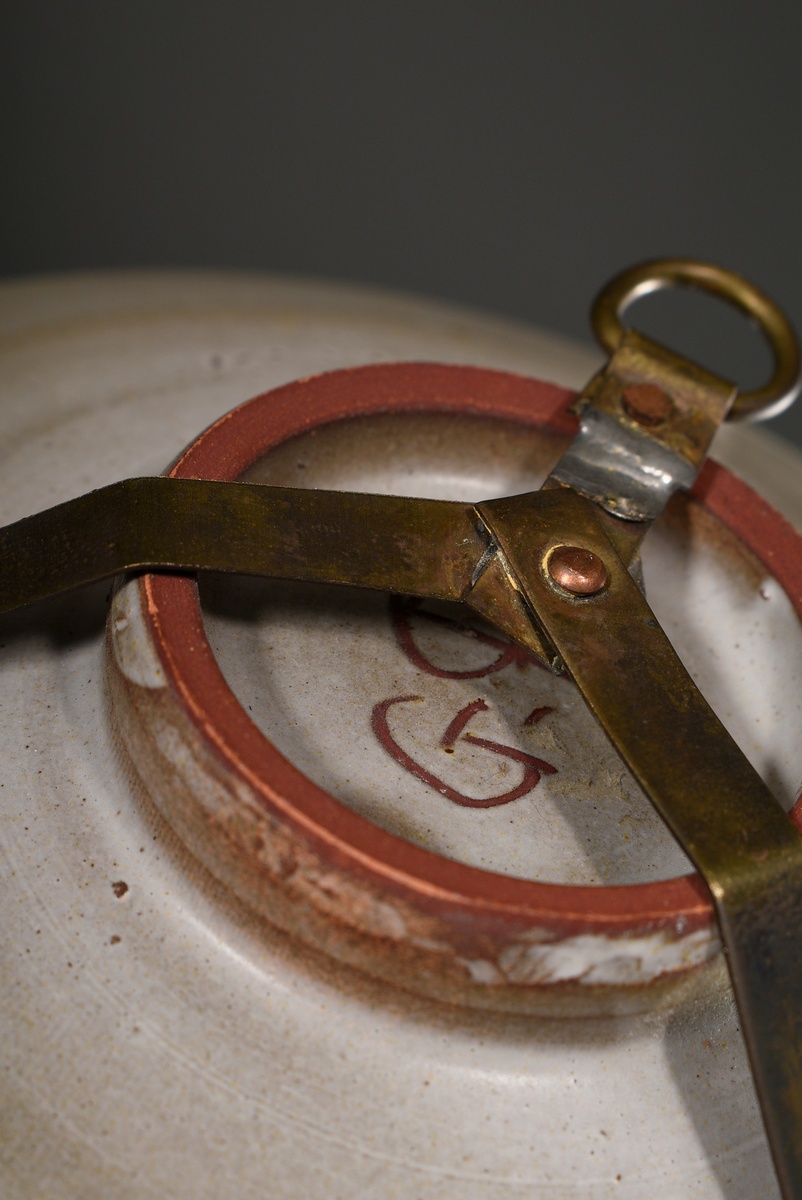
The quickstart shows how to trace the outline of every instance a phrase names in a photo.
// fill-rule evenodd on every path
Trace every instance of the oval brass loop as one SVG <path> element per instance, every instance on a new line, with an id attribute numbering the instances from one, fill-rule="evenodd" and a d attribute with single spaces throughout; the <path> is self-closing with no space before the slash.
<path id="1" fill-rule="evenodd" d="M 763 388 L 738 394 L 730 414 L 733 419 L 765 419 L 781 413 L 793 402 L 800 388 L 800 351 L 796 335 L 784 314 L 762 291 L 741 276 L 714 265 L 690 259 L 669 258 L 650 261 L 628 269 L 611 280 L 598 295 L 591 309 L 591 323 L 598 342 L 612 354 L 616 350 L 624 333 L 621 316 L 634 301 L 654 291 L 677 286 L 694 287 L 710 293 L 727 302 L 755 321 L 771 347 L 774 360 L 774 374 Z"/>

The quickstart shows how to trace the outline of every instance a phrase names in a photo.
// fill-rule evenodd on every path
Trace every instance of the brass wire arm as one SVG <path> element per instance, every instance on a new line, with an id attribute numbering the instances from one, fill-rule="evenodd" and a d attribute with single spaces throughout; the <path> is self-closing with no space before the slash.
<path id="1" fill-rule="evenodd" d="M 557 670 L 567 670 L 605 731 L 706 882 L 712 895 L 777 1173 L 785 1200 L 802 1200 L 802 848 L 797 830 L 704 700 L 661 630 L 639 587 L 639 543 L 676 488 L 691 486 L 721 420 L 789 404 L 799 386 L 799 350 L 789 323 L 768 298 L 738 276 L 687 260 L 660 260 L 625 272 L 606 287 L 593 307 L 593 325 L 613 357 L 577 400 L 580 431 L 540 492 L 475 504 L 175 478 L 134 479 L 111 485 L 0 530 L 0 613 L 129 570 L 222 571 L 357 586 L 463 602 Z M 703 287 L 757 318 L 775 353 L 775 376 L 766 387 L 746 395 L 693 363 L 621 326 L 620 314 L 637 295 L 675 284 Z M 681 763 L 668 748 L 682 746 Z"/>

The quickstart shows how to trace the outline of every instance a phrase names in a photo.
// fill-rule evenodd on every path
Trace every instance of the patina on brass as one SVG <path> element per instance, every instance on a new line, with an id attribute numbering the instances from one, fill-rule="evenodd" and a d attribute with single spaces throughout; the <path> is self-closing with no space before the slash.
<path id="1" fill-rule="evenodd" d="M 594 308 L 594 325 L 613 357 L 577 400 L 581 429 L 540 492 L 473 504 L 173 478 L 134 479 L 113 485 L 0 530 L 0 612 L 128 570 L 223 571 L 360 586 L 464 602 L 557 670 L 568 670 L 603 728 L 702 875 L 712 894 L 780 1183 L 786 1200 L 802 1195 L 802 838 L 699 693 L 649 608 L 638 586 L 640 541 L 675 489 L 693 483 L 718 424 L 731 412 L 741 415 L 790 402 L 798 385 L 799 351 L 787 321 L 768 299 L 740 278 L 704 264 L 667 259 L 625 272 L 604 289 Z M 676 283 L 706 288 L 756 317 L 775 351 L 776 369 L 769 386 L 736 399 L 733 386 L 621 325 L 620 313 L 629 301 L 646 292 Z"/>

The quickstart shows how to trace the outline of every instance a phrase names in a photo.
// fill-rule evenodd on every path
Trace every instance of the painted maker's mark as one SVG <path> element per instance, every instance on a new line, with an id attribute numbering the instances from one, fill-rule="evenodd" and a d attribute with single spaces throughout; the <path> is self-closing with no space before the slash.
<path id="1" fill-rule="evenodd" d="M 390 600 L 390 614 L 394 632 L 399 646 L 406 656 L 419 670 L 439 678 L 463 680 L 479 678 L 498 672 L 512 664 L 519 666 L 533 665 L 546 669 L 530 652 L 503 639 L 455 620 L 442 614 L 422 609 L 420 599 L 412 597 L 392 596 Z M 422 651 L 415 640 L 411 622 L 413 614 L 435 625 L 472 639 L 497 651 L 497 656 L 487 664 L 474 669 L 462 670 L 449 670 L 433 663 Z"/>
<path id="2" fill-rule="evenodd" d="M 460 739 L 521 764 L 523 768 L 523 778 L 517 786 L 494 796 L 483 798 L 471 797 L 459 791 L 421 765 L 407 753 L 395 739 L 389 727 L 388 712 L 395 705 L 414 702 L 423 702 L 424 698 L 417 695 L 390 697 L 375 705 L 372 714 L 372 728 L 379 742 L 397 762 L 414 776 L 453 802 L 463 807 L 478 808 L 489 808 L 509 803 L 526 795 L 534 789 L 542 775 L 556 774 L 556 768 L 544 760 L 519 749 L 462 731 L 476 712 L 489 710 L 484 700 L 477 700 L 465 706 L 450 723 L 440 741 L 440 746 L 447 751 L 453 751 L 456 741 Z"/>
<path id="3" fill-rule="evenodd" d="M 529 652 L 502 639 L 460 623 L 446 616 L 420 608 L 421 600 L 393 595 L 390 600 L 391 620 L 399 648 L 418 670 L 441 679 L 466 680 L 494 674 L 513 664 L 520 668 L 530 665 L 542 666 Z M 490 711 L 486 701 L 480 697 L 464 705 L 448 724 L 437 744 L 447 754 L 454 754 L 457 743 L 463 741 L 521 765 L 523 775 L 517 786 L 486 798 L 468 796 L 416 761 L 397 741 L 390 728 L 389 713 L 397 705 L 424 702 L 424 696 L 413 694 L 389 697 L 373 706 L 371 722 L 374 734 L 381 745 L 401 767 L 454 803 L 468 808 L 490 808 L 510 803 L 527 795 L 536 787 L 542 776 L 556 773 L 557 767 L 523 750 L 465 731 L 475 715 Z M 443 628 L 473 638 L 497 652 L 495 657 L 481 667 L 468 670 L 450 670 L 433 663 L 422 651 L 415 640 L 411 623 L 413 614 Z M 530 729 L 555 710 L 550 705 L 533 708 L 521 725 Z"/>

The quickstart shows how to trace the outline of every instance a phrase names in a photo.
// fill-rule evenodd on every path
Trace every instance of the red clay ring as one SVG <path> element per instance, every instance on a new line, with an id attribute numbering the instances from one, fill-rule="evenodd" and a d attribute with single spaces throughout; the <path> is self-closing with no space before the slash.
<path id="1" fill-rule="evenodd" d="M 284 758 L 256 727 L 228 687 L 206 638 L 196 582 L 186 577 L 148 575 L 141 580 L 146 614 L 168 683 L 199 732 L 225 766 L 254 791 L 265 810 L 307 841 L 324 861 L 412 904 L 417 910 L 464 930 L 468 944 L 475 945 L 485 936 L 498 943 L 536 926 L 555 940 L 584 933 L 634 936 L 668 927 L 685 934 L 712 924 L 713 908 L 701 879 L 695 874 L 652 883 L 616 886 L 574 886 L 536 882 L 489 872 L 443 858 L 380 829 L 319 788 Z M 574 397 L 568 390 L 508 373 L 485 369 L 423 364 L 390 364 L 341 370 L 295 382 L 259 396 L 221 418 L 188 448 L 170 472 L 173 476 L 235 480 L 260 457 L 289 438 L 326 424 L 379 413 L 434 412 L 500 418 L 569 438 L 576 430 L 576 420 L 565 410 Z M 721 466 L 707 462 L 692 495 L 729 527 L 778 581 L 802 620 L 802 539 L 768 504 Z M 791 810 L 795 823 L 802 829 L 802 797 Z"/>

